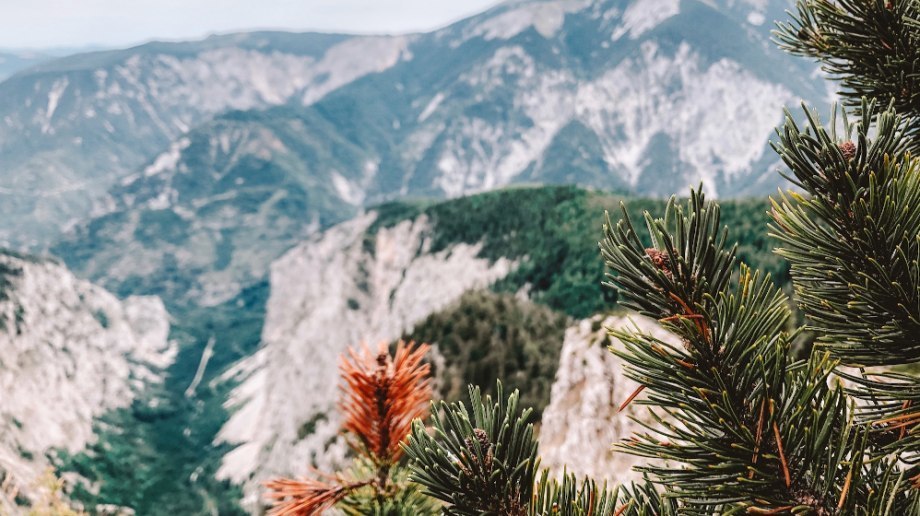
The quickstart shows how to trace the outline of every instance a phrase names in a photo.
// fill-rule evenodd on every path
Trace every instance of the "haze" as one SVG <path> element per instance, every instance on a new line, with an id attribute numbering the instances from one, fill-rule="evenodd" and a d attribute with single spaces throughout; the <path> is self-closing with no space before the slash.
<path id="1" fill-rule="evenodd" d="M 187 39 L 204 37 L 209 34 L 260 29 L 362 33 L 399 33 L 432 30 L 495 4 L 496 0 L 171 0 L 34 0 L 26 2 L 15 0 L 0 0 L 0 48 L 35 49 L 61 47 L 124 46 L 155 39 Z"/>

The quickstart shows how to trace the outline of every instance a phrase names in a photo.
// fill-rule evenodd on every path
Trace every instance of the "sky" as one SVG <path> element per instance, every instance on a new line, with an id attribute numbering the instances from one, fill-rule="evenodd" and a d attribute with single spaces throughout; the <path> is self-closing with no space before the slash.
<path id="1" fill-rule="evenodd" d="M 155 39 L 193 39 L 211 34 L 257 29 L 307 30 L 366 33 L 399 33 L 432 30 L 496 4 L 498 0 L 0 0 L 0 48 L 33 49 L 62 47 L 125 46 Z"/>

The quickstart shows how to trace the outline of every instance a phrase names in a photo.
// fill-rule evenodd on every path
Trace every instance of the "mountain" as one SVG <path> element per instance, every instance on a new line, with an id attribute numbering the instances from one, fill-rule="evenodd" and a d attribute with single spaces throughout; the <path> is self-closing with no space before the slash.
<path id="1" fill-rule="evenodd" d="M 4 514 L 21 514 L 20 504 L 26 504 L 38 494 L 37 482 L 46 468 L 57 462 L 59 455 L 80 452 L 96 439 L 95 419 L 112 410 L 128 407 L 150 387 L 162 381 L 162 370 L 172 363 L 176 349 L 167 339 L 169 323 L 165 307 L 158 298 L 136 297 L 120 300 L 104 290 L 76 277 L 60 264 L 49 260 L 4 252 L 0 256 L 0 372 L 3 402 L 0 408 L 0 509 Z"/>
<path id="2" fill-rule="evenodd" d="M 337 438 L 336 387 L 338 353 L 346 346 L 405 338 L 433 342 L 437 395 L 458 400 L 468 382 L 489 386 L 499 377 L 523 392 L 524 399 L 550 420 L 596 414 L 575 425 L 584 436 L 599 431 L 606 413 L 597 408 L 613 399 L 621 400 L 624 386 L 599 383 L 622 374 L 612 360 L 587 369 L 577 364 L 603 356 L 598 315 L 616 311 L 616 294 L 601 286 L 605 271 L 596 246 L 606 208 L 616 216 L 620 201 L 627 201 L 633 217 L 645 209 L 660 215 L 666 202 L 563 186 L 508 188 L 446 201 L 402 201 L 383 204 L 353 219 L 317 232 L 273 262 L 269 281 L 257 283 L 227 301 L 210 307 L 171 302 L 172 338 L 179 346 L 175 361 L 162 373 L 163 382 L 127 408 L 108 412 L 97 419 L 96 441 L 83 452 L 66 456 L 57 469 L 65 477 L 80 475 L 71 496 L 87 507 L 108 504 L 133 508 L 139 514 L 240 514 L 259 512 L 259 480 L 276 473 L 302 474 L 308 464 L 327 465 L 341 458 L 347 450 Z M 740 240 L 740 258 L 770 272 L 782 283 L 788 276 L 788 267 L 771 253 L 772 243 L 765 236 L 767 199 L 723 202 L 723 222 L 731 228 L 730 238 Z M 569 451 L 574 444 L 560 437 L 558 424 L 553 443 Z M 608 457 L 611 465 L 623 466 L 622 458 Z M 615 425 L 607 430 L 626 432 L 629 428 Z M 542 449 L 550 457 L 555 445 Z M 614 434 L 598 433 L 599 440 Z"/>
<path id="3" fill-rule="evenodd" d="M 193 131 L 138 174 L 138 178 L 113 190 L 113 211 L 74 228 L 54 248 L 54 252 L 83 274 L 122 294 L 145 292 L 180 302 L 213 305 L 230 299 L 246 287 L 264 279 L 270 262 L 289 248 L 318 230 L 354 215 L 356 206 L 343 202 L 338 195 L 341 184 L 325 175 L 327 168 L 347 170 L 362 165 L 361 156 L 367 153 L 342 137 L 334 141 L 325 133 L 331 125 L 305 112 L 303 121 L 238 112 L 207 123 L 208 131 Z"/>
<path id="4" fill-rule="evenodd" d="M 55 249 L 74 269 L 118 292 L 160 294 L 186 302 L 213 304 L 227 301 L 248 285 L 264 280 L 269 261 L 313 232 L 384 201 L 406 197 L 449 198 L 517 183 L 573 183 L 637 195 L 666 196 L 703 181 L 709 193 L 728 197 L 769 193 L 782 184 L 768 140 L 782 116 L 782 107 L 806 99 L 820 102 L 825 94 L 811 67 L 780 52 L 767 40 L 768 20 L 788 4 L 783 1 L 613 0 L 593 1 L 506 1 L 491 10 L 438 31 L 406 38 L 397 58 L 307 104 L 224 113 L 178 137 L 163 152 L 109 190 L 103 213 L 74 227 Z"/>
<path id="5" fill-rule="evenodd" d="M 36 49 L 22 49 L 0 48 L 0 81 L 37 65 L 74 54 L 92 52 L 103 50 L 103 47 L 90 45 L 77 47 L 51 47 Z"/>
<path id="6" fill-rule="evenodd" d="M 195 126 L 226 110 L 259 108 L 291 102 L 305 105 L 359 76 L 386 68 L 401 58 L 410 37 L 353 37 L 344 35 L 256 32 L 211 37 L 203 41 L 170 43 L 154 42 L 128 49 L 93 52 L 64 57 L 29 68 L 0 83 L 0 163 L 4 164 L 0 180 L 1 240 L 17 246 L 43 248 L 65 228 L 96 211 L 107 211 L 104 202 L 106 192 Z"/>
<path id="7" fill-rule="evenodd" d="M 22 70 L 54 58 L 53 56 L 37 51 L 26 51 L 4 50 L 0 49 L 0 81 Z"/>

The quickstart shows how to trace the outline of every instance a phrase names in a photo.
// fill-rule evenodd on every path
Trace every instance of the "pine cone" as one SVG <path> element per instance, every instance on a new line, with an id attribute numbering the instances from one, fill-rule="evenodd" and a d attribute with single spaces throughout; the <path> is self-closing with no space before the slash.
<path id="1" fill-rule="evenodd" d="M 491 442 L 486 431 L 476 427 L 473 431 L 474 436 L 479 443 L 480 448 L 484 454 L 491 448 Z M 475 446 L 472 437 L 465 439 L 465 443 L 468 449 L 472 451 L 475 450 Z"/>
<path id="2" fill-rule="evenodd" d="M 477 428 L 472 431 L 477 442 L 478 441 L 485 463 L 480 465 L 486 471 L 490 471 L 492 463 L 492 444 L 486 431 L 482 429 Z M 471 454 L 471 459 L 475 462 L 476 460 L 475 445 L 472 437 L 464 439 L 467 448 Z"/>
<path id="3" fill-rule="evenodd" d="M 849 161 L 855 158 L 857 152 L 857 148 L 856 144 L 852 141 L 847 141 L 843 143 L 838 145 L 838 147 L 842 153 L 846 161 Z"/>
<path id="4" fill-rule="evenodd" d="M 671 267 L 671 261 L 667 252 L 663 252 L 653 248 L 647 248 L 645 251 L 647 256 L 651 259 L 654 265 L 657 269 L 662 271 L 669 276 L 672 274 Z"/>

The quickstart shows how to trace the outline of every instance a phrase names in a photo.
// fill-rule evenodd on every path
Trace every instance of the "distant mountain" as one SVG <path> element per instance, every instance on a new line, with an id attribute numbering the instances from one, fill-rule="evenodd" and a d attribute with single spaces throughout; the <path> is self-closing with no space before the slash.
<path id="1" fill-rule="evenodd" d="M 356 37 L 326 34 L 249 33 L 212 37 L 202 41 L 183 43 L 150 43 L 133 48 L 74 55 L 38 65 L 0 82 L 0 240 L 18 246 L 45 247 L 61 230 L 96 211 L 105 211 L 105 192 L 188 131 L 227 109 L 261 108 L 286 103 L 307 104 L 359 76 L 388 67 L 401 58 L 410 37 Z"/>
<path id="2" fill-rule="evenodd" d="M 0 81 L 20 72 L 43 63 L 70 55 L 102 50 L 102 48 L 95 46 L 90 46 L 86 47 L 53 47 L 37 49 L 12 49 L 0 48 Z"/>
<path id="3" fill-rule="evenodd" d="M 55 57 L 40 52 L 0 50 L 0 81 L 22 70 L 54 58 Z"/>
<path id="4" fill-rule="evenodd" d="M 222 302 L 264 276 L 269 260 L 315 230 L 359 212 L 365 206 L 402 197 L 454 197 L 517 183 L 572 183 L 639 195 L 666 196 L 703 181 L 709 194 L 741 196 L 772 192 L 782 181 L 772 168 L 778 161 L 766 143 L 782 116 L 782 107 L 806 99 L 820 103 L 826 94 L 812 67 L 779 51 L 768 40 L 769 22 L 788 5 L 786 1 L 612 0 L 525 1 L 504 2 L 491 10 L 438 31 L 400 40 L 380 40 L 395 49 L 388 60 L 377 60 L 377 70 L 340 85 L 312 103 L 224 113 L 178 137 L 168 149 L 110 189 L 103 214 L 76 227 L 56 249 L 72 267 L 120 292 L 162 293 L 205 304 Z"/>

